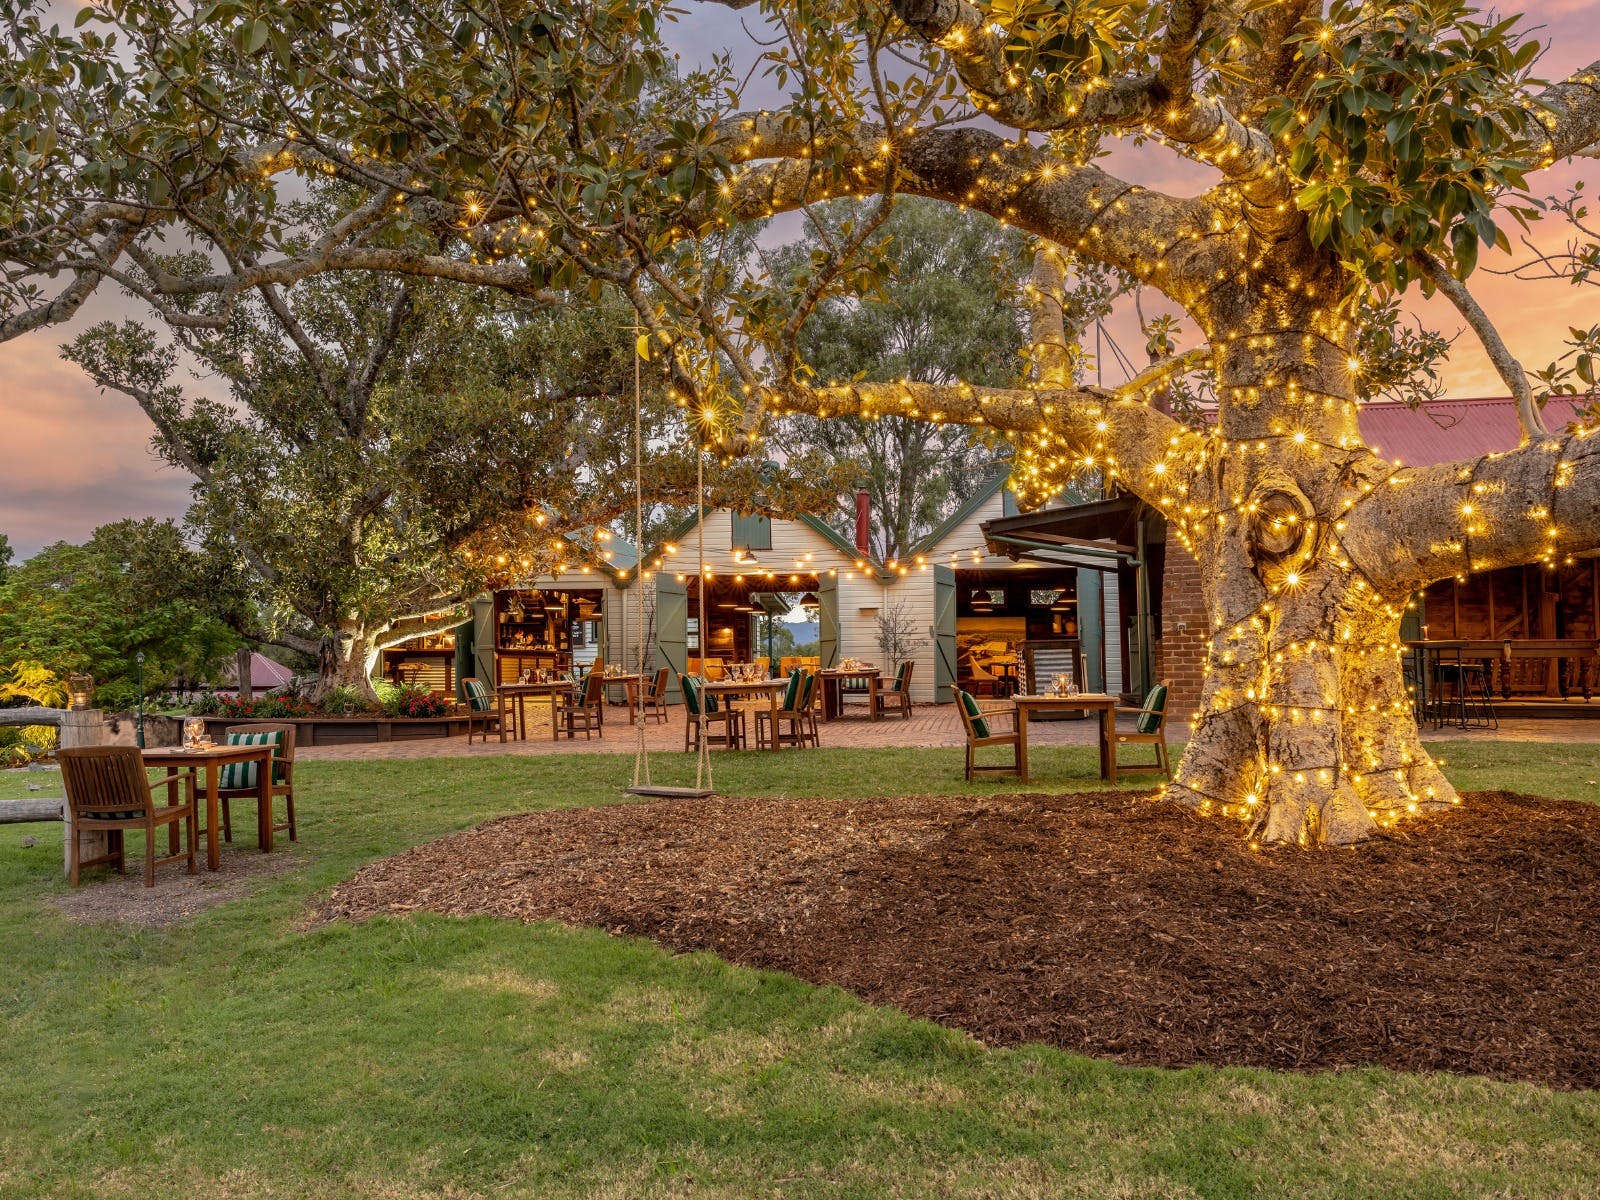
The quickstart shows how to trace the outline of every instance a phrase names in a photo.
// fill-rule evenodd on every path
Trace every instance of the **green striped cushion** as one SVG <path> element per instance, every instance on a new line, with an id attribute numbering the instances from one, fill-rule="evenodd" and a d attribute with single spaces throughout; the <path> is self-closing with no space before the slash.
<path id="1" fill-rule="evenodd" d="M 894 691 L 904 691 L 906 684 L 906 677 L 911 665 L 911 660 L 906 660 L 899 664 L 896 673 L 894 685 Z"/>
<path id="2" fill-rule="evenodd" d="M 971 694 L 957 689 L 957 694 L 968 716 L 972 718 L 971 724 L 975 737 L 986 738 L 990 736 L 990 728 L 986 719 L 981 715 L 981 711 L 975 699 Z"/>
<path id="3" fill-rule="evenodd" d="M 482 682 L 474 678 L 463 679 L 462 683 L 470 706 L 474 711 L 483 712 L 489 711 L 491 707 L 491 697 L 487 689 Z"/>
<path id="4" fill-rule="evenodd" d="M 1160 728 L 1161 717 L 1167 698 L 1167 687 L 1158 684 L 1147 695 L 1144 706 L 1145 711 L 1138 718 L 1135 726 L 1137 733 L 1150 734 L 1155 732 Z"/>
<path id="5" fill-rule="evenodd" d="M 228 763 L 223 767 L 219 782 L 219 790 L 252 790 L 258 787 L 258 777 L 259 761 Z M 242 745 L 254 746 L 269 745 L 280 747 L 282 743 L 282 731 L 249 733 L 227 733 L 226 744 L 231 746 Z"/>
<path id="6" fill-rule="evenodd" d="M 788 684 L 784 694 L 782 708 L 786 711 L 794 711 L 797 706 L 797 701 L 803 674 L 802 669 L 796 668 L 790 672 Z"/>

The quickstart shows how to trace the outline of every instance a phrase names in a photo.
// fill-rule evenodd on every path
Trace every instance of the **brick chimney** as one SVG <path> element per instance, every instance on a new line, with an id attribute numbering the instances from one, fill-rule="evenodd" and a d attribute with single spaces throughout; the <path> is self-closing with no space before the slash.
<path id="1" fill-rule="evenodd" d="M 864 558 L 870 554 L 869 528 L 870 524 L 870 502 L 868 489 L 859 488 L 856 495 L 855 547 Z"/>

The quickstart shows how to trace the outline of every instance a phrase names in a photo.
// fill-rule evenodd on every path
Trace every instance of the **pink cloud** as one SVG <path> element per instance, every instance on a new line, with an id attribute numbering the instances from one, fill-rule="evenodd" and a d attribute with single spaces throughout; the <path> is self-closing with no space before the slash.
<path id="1" fill-rule="evenodd" d="M 0 490 L 0 528 L 23 555 L 59 538 L 81 540 L 96 526 L 125 516 L 180 516 L 187 504 L 188 476 L 162 465 L 150 448 L 151 425 L 131 400 L 112 394 L 100 394 L 77 367 L 58 358 L 57 347 L 66 334 L 60 329 L 32 334 L 0 347 L 0 370 L 8 384 L 0 395 L 0 429 L 4 430 L 6 454 Z"/>

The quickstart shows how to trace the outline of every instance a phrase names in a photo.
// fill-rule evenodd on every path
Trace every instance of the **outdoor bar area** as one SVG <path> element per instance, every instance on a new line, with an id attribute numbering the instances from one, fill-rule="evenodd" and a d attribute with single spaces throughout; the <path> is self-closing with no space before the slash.
<path id="1" fill-rule="evenodd" d="M 571 671 L 575 663 L 588 664 L 597 656 L 601 633 L 603 594 L 599 588 L 561 588 L 539 587 L 524 589 L 504 589 L 494 593 L 492 609 L 493 648 L 496 685 L 515 683 L 525 671 Z"/>

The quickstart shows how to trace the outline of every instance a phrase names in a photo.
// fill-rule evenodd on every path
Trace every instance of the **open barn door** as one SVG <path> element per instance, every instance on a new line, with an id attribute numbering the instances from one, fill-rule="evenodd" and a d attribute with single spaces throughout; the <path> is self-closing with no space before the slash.
<path id="1" fill-rule="evenodd" d="M 933 634 L 935 646 L 935 701 L 941 703 L 954 701 L 953 688 L 957 682 L 957 591 L 955 570 L 949 566 L 935 565 L 933 569 L 935 593 Z"/>
<path id="2" fill-rule="evenodd" d="M 819 654 L 820 665 L 825 668 L 838 666 L 840 653 L 840 626 L 838 580 L 837 574 L 828 574 L 821 577 L 818 588 Z"/>
<path id="3" fill-rule="evenodd" d="M 656 643 L 660 664 L 669 667 L 668 701 L 675 704 L 682 701 L 679 675 L 687 672 L 688 613 L 686 585 L 668 574 L 658 572 L 654 578 L 656 591 L 655 602 Z"/>

